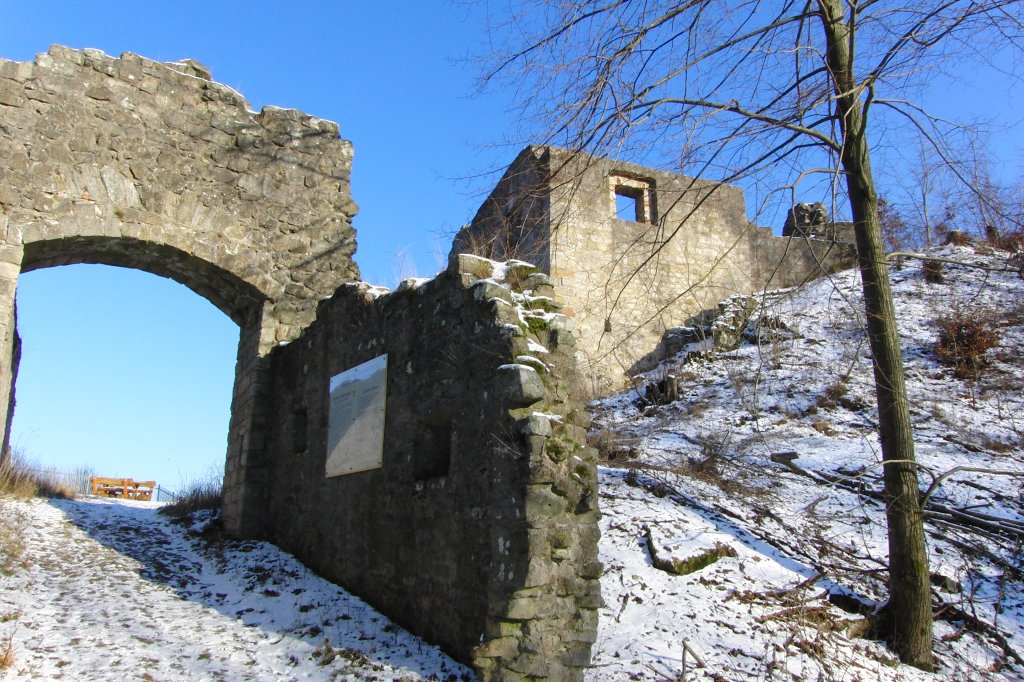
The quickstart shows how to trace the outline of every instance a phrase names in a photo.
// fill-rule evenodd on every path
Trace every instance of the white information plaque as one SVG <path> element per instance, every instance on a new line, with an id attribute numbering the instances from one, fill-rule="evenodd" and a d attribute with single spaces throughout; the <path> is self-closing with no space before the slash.
<path id="1" fill-rule="evenodd" d="M 331 377 L 329 384 L 329 394 L 330 404 L 326 467 L 326 477 L 333 477 L 382 467 L 386 398 L 387 358 L 385 354 Z"/>

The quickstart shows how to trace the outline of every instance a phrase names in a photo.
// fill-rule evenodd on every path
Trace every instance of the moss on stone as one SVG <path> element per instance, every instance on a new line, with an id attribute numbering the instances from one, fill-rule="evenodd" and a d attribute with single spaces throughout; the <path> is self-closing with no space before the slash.
<path id="1" fill-rule="evenodd" d="M 515 291 L 522 291 L 526 285 L 528 279 L 533 275 L 540 272 L 539 268 L 533 265 L 525 263 L 509 263 L 505 279 L 506 283 Z"/>
<path id="2" fill-rule="evenodd" d="M 645 528 L 645 535 L 653 565 L 660 570 L 679 576 L 691 574 L 713 564 L 723 557 L 736 557 L 737 553 L 731 546 L 721 543 L 717 543 L 713 547 L 683 559 L 678 559 L 660 555 L 654 542 L 649 528 Z"/>
<path id="3" fill-rule="evenodd" d="M 517 356 L 515 360 L 516 362 L 533 368 L 540 374 L 546 374 L 551 370 L 540 360 L 530 356 Z"/>
<path id="4" fill-rule="evenodd" d="M 526 315 L 525 320 L 530 333 L 537 335 L 547 330 L 547 322 L 543 317 Z"/>
<path id="5" fill-rule="evenodd" d="M 561 462 L 568 458 L 570 451 L 564 443 L 558 438 L 552 437 L 547 440 L 546 447 L 546 452 L 549 458 L 556 462 Z"/>

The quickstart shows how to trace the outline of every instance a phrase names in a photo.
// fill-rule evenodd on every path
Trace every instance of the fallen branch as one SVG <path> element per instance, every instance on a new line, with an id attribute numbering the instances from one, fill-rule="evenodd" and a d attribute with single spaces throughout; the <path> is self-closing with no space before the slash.
<path id="1" fill-rule="evenodd" d="M 996 642 L 1002 650 L 1004 658 L 1014 661 L 1017 665 L 1024 665 L 1024 658 L 1010 644 L 1006 638 L 993 626 L 968 613 L 962 609 L 952 604 L 944 603 L 936 613 L 936 617 L 941 616 L 947 620 L 959 620 L 964 622 L 968 629 L 990 638 Z"/>
<path id="2" fill-rule="evenodd" d="M 1004 470 L 994 470 L 977 467 L 956 467 L 933 479 L 933 483 L 922 497 L 922 510 L 925 516 L 941 518 L 948 522 L 1009 536 L 1024 541 L 1024 522 L 1021 522 L 972 511 L 950 507 L 935 502 L 930 499 L 939 482 L 959 471 L 966 471 L 1024 477 L 1024 473 Z M 867 488 L 861 480 L 847 477 L 809 471 L 795 464 L 796 454 L 790 451 L 771 455 L 771 460 L 784 465 L 792 472 L 810 479 L 821 485 L 835 485 L 852 491 L 864 497 L 884 503 L 884 497 L 881 492 Z"/>
<path id="3" fill-rule="evenodd" d="M 1019 268 L 1008 265 L 1004 267 L 995 267 L 978 264 L 955 259 L 911 252 L 893 252 L 886 254 L 886 259 L 909 258 L 924 261 L 933 261 L 993 272 L 1017 272 Z"/>
<path id="4" fill-rule="evenodd" d="M 946 479 L 957 473 L 963 472 L 984 473 L 990 475 L 996 475 L 1014 477 L 1024 477 L 1024 472 L 984 468 L 984 467 L 957 466 L 937 476 L 932 476 L 932 483 L 922 497 L 922 506 L 925 506 L 929 501 L 931 496 L 941 483 Z M 926 473 L 930 473 L 925 469 Z"/>

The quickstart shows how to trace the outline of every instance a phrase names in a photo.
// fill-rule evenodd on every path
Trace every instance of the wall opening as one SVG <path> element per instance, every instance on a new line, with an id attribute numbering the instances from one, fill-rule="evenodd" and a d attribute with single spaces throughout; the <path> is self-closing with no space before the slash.
<path id="1" fill-rule="evenodd" d="M 639 222 L 643 222 L 643 215 L 644 217 L 642 194 L 635 192 L 628 188 L 617 188 L 615 193 L 616 209 L 616 217 L 621 220 Z"/>
<path id="2" fill-rule="evenodd" d="M 413 479 L 419 481 L 423 481 L 447 476 L 450 470 L 452 451 L 453 417 L 450 413 L 442 412 L 429 415 L 419 421 L 415 450 L 413 454 Z"/>
<path id="3" fill-rule="evenodd" d="M 70 470 L 80 466 L 91 466 L 95 475 L 154 480 L 165 490 L 177 491 L 183 484 L 223 475 L 239 328 L 223 312 L 179 283 L 138 270 L 108 266 L 80 264 L 40 269 L 21 274 L 18 281 L 18 328 L 23 341 L 11 443 L 41 465 Z"/>
<path id="4" fill-rule="evenodd" d="M 615 218 L 624 221 L 653 224 L 656 220 L 654 203 L 653 180 L 617 174 L 610 174 L 609 178 L 614 214 Z"/>

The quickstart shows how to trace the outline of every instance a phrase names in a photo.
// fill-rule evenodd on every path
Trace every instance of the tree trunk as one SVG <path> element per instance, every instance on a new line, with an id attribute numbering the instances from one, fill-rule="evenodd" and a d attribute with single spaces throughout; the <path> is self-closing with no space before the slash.
<path id="1" fill-rule="evenodd" d="M 877 201 L 860 98 L 853 75 L 852 30 L 844 18 L 842 0 L 818 0 L 823 16 L 828 65 L 835 85 L 837 113 L 842 130 L 841 164 L 844 171 L 854 223 L 878 407 L 888 531 L 890 608 L 894 625 L 892 646 L 903 662 L 924 670 L 932 670 L 932 625 L 931 592 L 912 432 L 897 325 L 877 210 Z"/>

